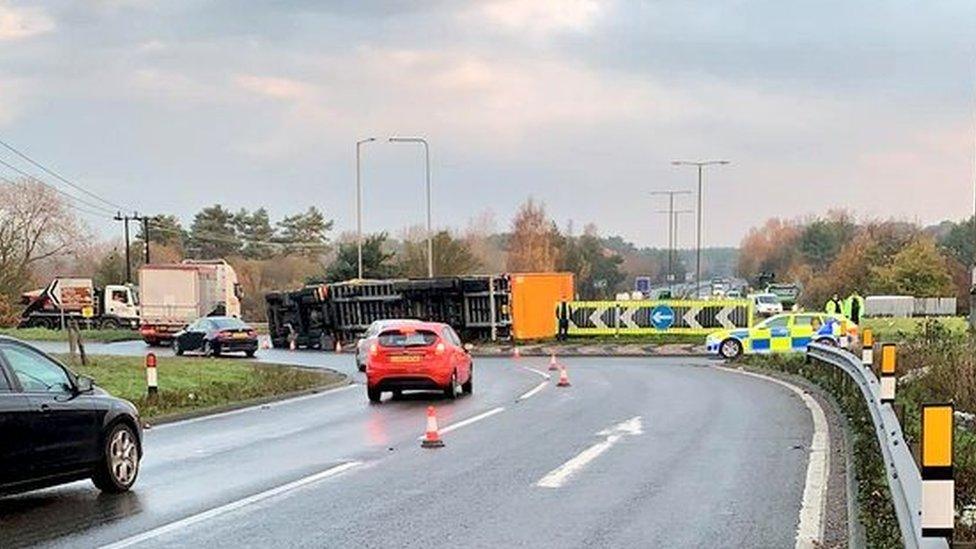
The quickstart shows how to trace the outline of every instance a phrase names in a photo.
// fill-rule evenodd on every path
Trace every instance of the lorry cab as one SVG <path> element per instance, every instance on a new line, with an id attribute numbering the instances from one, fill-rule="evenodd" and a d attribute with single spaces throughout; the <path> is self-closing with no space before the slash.
<path id="1" fill-rule="evenodd" d="M 139 317 L 138 295 L 132 286 L 126 285 L 107 285 L 104 289 L 104 311 L 106 316 L 112 316 L 137 322 Z"/>

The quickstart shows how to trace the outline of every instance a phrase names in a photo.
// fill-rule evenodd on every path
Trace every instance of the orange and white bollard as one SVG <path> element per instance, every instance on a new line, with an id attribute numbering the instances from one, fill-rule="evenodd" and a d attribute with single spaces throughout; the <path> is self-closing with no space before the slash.
<path id="1" fill-rule="evenodd" d="M 560 376 L 556 386 L 559 387 L 570 387 L 571 385 L 570 381 L 569 381 L 567 369 L 563 365 L 560 369 Z"/>
<path id="2" fill-rule="evenodd" d="M 440 438 L 435 409 L 433 406 L 428 406 L 427 411 L 427 424 L 426 433 L 421 445 L 424 448 L 439 448 L 444 447 L 444 443 Z"/>
<path id="3" fill-rule="evenodd" d="M 548 369 L 550 371 L 554 371 L 559 370 L 559 367 L 556 361 L 555 352 L 551 353 L 550 361 Z"/>
<path id="4" fill-rule="evenodd" d="M 153 353 L 148 353 L 145 359 L 147 386 L 147 394 L 148 398 L 155 398 L 158 393 L 157 359 L 156 355 Z"/>

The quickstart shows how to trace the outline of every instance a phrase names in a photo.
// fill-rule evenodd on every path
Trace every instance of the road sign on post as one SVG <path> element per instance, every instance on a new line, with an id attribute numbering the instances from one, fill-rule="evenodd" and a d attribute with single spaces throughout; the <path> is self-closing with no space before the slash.
<path id="1" fill-rule="evenodd" d="M 651 323 L 654 328 L 658 330 L 666 330 L 671 327 L 674 322 L 675 316 L 674 310 L 669 305 L 658 305 L 651 310 L 650 317 Z"/>

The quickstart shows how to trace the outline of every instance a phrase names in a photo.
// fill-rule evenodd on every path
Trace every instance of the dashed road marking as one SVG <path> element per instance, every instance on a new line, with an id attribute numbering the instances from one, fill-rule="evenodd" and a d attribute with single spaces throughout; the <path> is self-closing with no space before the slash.
<path id="1" fill-rule="evenodd" d="M 538 481 L 534 486 L 546 488 L 561 488 L 574 475 L 583 469 L 591 462 L 611 448 L 625 436 L 639 435 L 644 433 L 641 416 L 637 416 L 628 420 L 619 423 L 598 433 L 599 436 L 606 436 L 605 440 L 591 446 L 559 467 L 551 471 Z"/>
<path id="2" fill-rule="evenodd" d="M 531 372 L 536 374 L 547 380 L 551 379 L 551 375 L 546 372 L 533 368 L 525 366 L 523 366 L 523 370 L 524 369 Z"/>
<path id="3" fill-rule="evenodd" d="M 531 397 L 547 387 L 550 383 L 547 381 L 543 381 L 537 385 L 537 386 L 516 398 L 516 402 L 522 401 L 527 399 Z"/>
<path id="4" fill-rule="evenodd" d="M 477 415 L 447 426 L 439 430 L 440 434 L 445 434 L 458 429 L 472 424 L 476 422 L 487 418 L 504 411 L 505 407 L 497 407 Z M 416 440 L 421 440 L 425 438 L 425 436 L 421 436 Z"/>
<path id="5" fill-rule="evenodd" d="M 361 461 L 350 461 L 330 468 L 320 472 L 239 500 L 178 520 L 145 532 L 132 536 L 102 547 L 102 549 L 119 549 L 146 542 L 162 536 L 245 507 L 329 478 L 350 470 L 361 465 Z"/>

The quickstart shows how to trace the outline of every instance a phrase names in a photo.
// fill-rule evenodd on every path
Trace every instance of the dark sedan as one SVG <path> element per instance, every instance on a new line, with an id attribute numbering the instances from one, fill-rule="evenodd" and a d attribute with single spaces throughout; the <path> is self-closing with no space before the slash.
<path id="1" fill-rule="evenodd" d="M 112 396 L 95 386 L 91 378 L 76 375 L 56 360 L 35 348 L 17 340 L 0 336 L 0 465 L 0 494 L 16 493 L 89 478 L 104 492 L 117 493 L 129 490 L 136 480 L 142 455 L 142 434 L 137 409 L 129 402 Z"/>
<path id="2" fill-rule="evenodd" d="M 175 355 L 182 355 L 186 352 L 199 352 L 206 356 L 219 356 L 225 353 L 234 352 L 242 352 L 249 357 L 253 357 L 258 349 L 258 336 L 254 329 L 236 317 L 216 316 L 200 318 L 175 335 L 173 342 L 173 347 Z"/>

